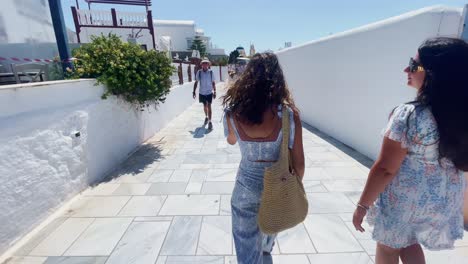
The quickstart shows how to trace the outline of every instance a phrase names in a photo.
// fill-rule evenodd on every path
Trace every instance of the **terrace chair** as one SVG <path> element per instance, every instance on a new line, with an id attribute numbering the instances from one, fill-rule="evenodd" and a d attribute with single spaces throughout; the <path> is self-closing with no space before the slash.
<path id="1" fill-rule="evenodd" d="M 48 80 L 48 66 L 47 64 L 39 63 L 26 63 L 24 64 L 11 64 L 12 71 L 15 77 L 16 83 L 23 83 L 46 81 Z M 22 77 L 28 80 L 22 81 Z"/>

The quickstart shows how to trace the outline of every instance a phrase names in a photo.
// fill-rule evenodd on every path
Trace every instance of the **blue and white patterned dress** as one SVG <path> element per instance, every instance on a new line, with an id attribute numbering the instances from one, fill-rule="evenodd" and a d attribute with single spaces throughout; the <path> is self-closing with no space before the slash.
<path id="1" fill-rule="evenodd" d="M 392 248 L 403 248 L 418 243 L 431 250 L 453 249 L 454 241 L 463 237 L 463 199 L 465 184 L 463 172 L 458 170 L 450 160 L 444 158 L 439 160 L 438 143 L 439 136 L 436 122 L 430 108 L 415 104 L 405 104 L 397 107 L 392 114 L 383 136 L 401 143 L 402 147 L 407 148 L 408 153 L 401 165 L 399 172 L 392 181 L 380 195 L 376 203 L 370 210 L 368 216 L 369 223 L 374 225 L 373 239 Z"/>

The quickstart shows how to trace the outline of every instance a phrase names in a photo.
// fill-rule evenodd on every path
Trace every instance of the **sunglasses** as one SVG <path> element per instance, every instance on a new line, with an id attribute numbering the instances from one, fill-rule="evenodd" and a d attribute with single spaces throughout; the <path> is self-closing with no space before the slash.
<path id="1" fill-rule="evenodd" d="M 413 73 L 415 72 L 419 72 L 424 71 L 424 69 L 419 62 L 416 61 L 412 58 L 410 58 L 409 64 L 408 68 L 409 66 L 409 71 Z"/>

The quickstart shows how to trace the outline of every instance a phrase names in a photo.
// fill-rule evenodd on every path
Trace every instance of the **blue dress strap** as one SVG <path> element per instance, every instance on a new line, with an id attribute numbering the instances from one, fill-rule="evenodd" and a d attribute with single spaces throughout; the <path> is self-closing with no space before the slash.
<path id="1" fill-rule="evenodd" d="M 289 118 L 290 131 L 289 138 L 289 149 L 292 149 L 294 144 L 295 132 L 295 127 L 294 114 L 293 110 L 289 107 L 286 106 L 287 112 L 288 110 Z M 281 119 L 282 117 L 283 109 L 282 105 L 279 105 L 278 108 L 278 115 Z"/>

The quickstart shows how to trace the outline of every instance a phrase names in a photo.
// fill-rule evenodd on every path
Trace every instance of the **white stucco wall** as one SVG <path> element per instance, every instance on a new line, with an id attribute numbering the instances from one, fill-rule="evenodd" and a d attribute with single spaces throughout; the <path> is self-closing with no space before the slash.
<path id="1" fill-rule="evenodd" d="M 26 85 L 20 88 L 16 86 L 0 86 L 0 224 L 0 253 L 50 215 L 56 208 L 91 184 L 100 180 L 126 158 L 137 147 L 194 102 L 191 96 L 187 96 L 193 86 L 193 82 L 173 87 L 164 104 L 160 104 L 157 109 L 143 112 L 134 110 L 124 102 L 114 98 L 102 100 L 103 86 L 94 86 L 94 80 L 75 80 Z M 77 130 L 82 135 L 78 138 L 73 135 Z"/>
<path id="2" fill-rule="evenodd" d="M 227 80 L 228 75 L 228 71 L 227 66 L 222 66 L 221 69 L 221 75 L 220 77 L 220 73 L 219 66 L 212 66 L 212 68 L 216 82 L 224 81 Z M 222 77 L 222 80 L 219 78 Z"/>
<path id="3" fill-rule="evenodd" d="M 437 36 L 457 36 L 461 18 L 462 9 L 439 7 L 431 7 L 406 14 L 376 23 L 278 52 L 279 59 L 286 77 L 287 82 L 300 109 L 303 120 L 373 159 L 377 156 L 381 142 L 381 130 L 385 126 L 389 113 L 396 105 L 412 100 L 416 91 L 406 86 L 406 74 L 402 71 L 408 64 L 409 58 L 416 54 L 418 46 L 427 38 Z"/>

